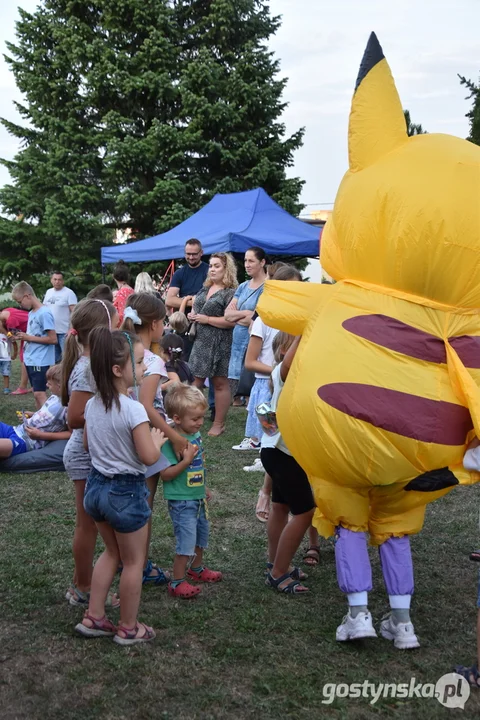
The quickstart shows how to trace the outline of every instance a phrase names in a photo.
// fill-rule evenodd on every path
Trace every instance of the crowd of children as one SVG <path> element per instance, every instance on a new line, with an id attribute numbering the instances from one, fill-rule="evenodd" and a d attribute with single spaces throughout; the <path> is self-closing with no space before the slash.
<path id="1" fill-rule="evenodd" d="M 64 453 L 64 467 L 75 488 L 76 520 L 73 542 L 74 574 L 66 595 L 69 604 L 86 609 L 75 631 L 86 637 L 111 637 L 119 646 L 153 641 L 155 630 L 137 619 L 143 584 L 166 585 L 171 596 L 187 600 L 201 593 L 200 584 L 222 581 L 222 572 L 208 568 L 203 561 L 209 538 L 208 503 L 204 451 L 200 432 L 208 404 L 202 391 L 193 385 L 193 376 L 183 355 L 186 326 L 181 309 L 170 318 L 170 331 L 164 332 L 166 313 L 162 300 L 154 293 L 130 293 L 126 299 L 121 326 L 107 286 L 98 286 L 74 310 L 61 364 L 53 365 L 55 332 L 50 311 L 41 304 L 29 284 L 22 282 L 13 287 L 12 297 L 29 314 L 26 332 L 11 333 L 0 316 L 0 362 L 6 390 L 17 339 L 25 343 L 25 364 L 37 407 L 36 413 L 21 413 L 16 427 L 0 423 L 0 460 L 40 448 L 54 439 L 68 440 Z M 300 339 L 271 329 L 257 317 L 253 322 L 245 366 L 256 373 L 248 409 L 246 436 L 262 448 L 259 461 L 266 477 L 260 493 L 272 504 L 265 504 L 268 541 L 266 584 L 279 592 L 294 595 L 306 594 L 306 574 L 291 563 L 307 531 L 311 542 L 304 559 L 307 565 L 319 563 L 318 535 L 311 525 L 315 502 L 307 476 L 286 447 L 276 422 L 276 408 Z M 160 481 L 175 535 L 175 553 L 172 575 L 153 562 L 149 555 L 153 503 Z M 474 440 L 465 457 L 466 468 L 480 470 L 479 442 Z M 474 686 L 480 685 L 478 666 L 455 668 Z M 275 280 L 299 279 L 296 269 L 283 265 Z M 106 547 L 94 565 L 95 544 L 99 533 Z M 115 625 L 106 615 L 106 608 L 120 608 L 120 621 Z M 119 597 L 110 590 L 116 572 L 120 572 Z"/>

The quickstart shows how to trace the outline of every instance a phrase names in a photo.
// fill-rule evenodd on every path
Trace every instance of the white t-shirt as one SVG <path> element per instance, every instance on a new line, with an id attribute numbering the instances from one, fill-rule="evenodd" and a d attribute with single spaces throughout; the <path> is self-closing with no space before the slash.
<path id="1" fill-rule="evenodd" d="M 138 475 L 145 473 L 146 467 L 139 459 L 134 445 L 132 433 L 133 429 L 144 422 L 148 423 L 148 415 L 142 404 L 125 395 L 120 395 L 120 411 L 114 401 L 111 409 L 107 412 L 99 394 L 87 402 L 85 409 L 85 426 L 87 433 L 89 452 L 93 467 L 99 472 L 108 477 L 126 473 Z"/>
<path id="2" fill-rule="evenodd" d="M 280 394 L 284 386 L 280 373 L 282 363 L 281 363 L 274 367 L 271 376 L 273 387 L 273 392 L 270 406 L 273 411 L 276 411 Z M 280 430 L 277 433 L 271 436 L 264 433 L 261 440 L 261 448 L 277 448 L 288 455 L 292 455 L 286 446 L 281 435 Z"/>
<path id="3" fill-rule="evenodd" d="M 153 403 L 153 407 L 165 418 L 165 413 L 163 400 L 163 396 L 161 388 L 162 384 L 168 381 L 168 375 L 164 360 L 160 357 L 148 349 L 144 349 L 144 361 L 145 367 L 144 378 L 154 375 L 159 376 L 157 388 Z"/>
<path id="4" fill-rule="evenodd" d="M 274 357 L 272 345 L 274 337 L 276 336 L 279 331 L 268 326 L 262 321 L 260 317 L 257 317 L 252 325 L 251 336 L 262 338 L 262 348 L 258 357 L 258 361 L 268 366 L 273 367 L 274 363 Z M 270 377 L 270 375 L 257 372 L 255 372 L 255 377 L 265 379 Z"/>
<path id="5" fill-rule="evenodd" d="M 21 424 L 14 427 L 15 432 L 20 438 L 24 440 L 29 450 L 34 450 L 44 447 L 48 441 L 42 440 L 35 440 L 29 437 L 25 427 L 35 428 L 47 432 L 60 432 L 67 429 L 67 422 L 66 418 L 67 408 L 62 405 L 60 397 L 55 395 L 51 395 L 44 404 L 31 418 L 27 419 Z"/>
<path id="6" fill-rule="evenodd" d="M 478 446 L 467 450 L 464 456 L 463 461 L 463 465 L 466 470 L 480 472 L 480 446 Z"/>
<path id="7" fill-rule="evenodd" d="M 60 334 L 66 334 L 70 326 L 70 311 L 69 306 L 77 304 L 77 298 L 74 292 L 69 288 L 64 286 L 60 291 L 54 288 L 50 288 L 46 293 L 43 302 L 51 311 L 53 315 L 55 323 L 55 331 Z"/>
<path id="8" fill-rule="evenodd" d="M 0 333 L 0 360 L 5 361 L 11 361 L 11 344 L 8 338 L 4 333 Z"/>

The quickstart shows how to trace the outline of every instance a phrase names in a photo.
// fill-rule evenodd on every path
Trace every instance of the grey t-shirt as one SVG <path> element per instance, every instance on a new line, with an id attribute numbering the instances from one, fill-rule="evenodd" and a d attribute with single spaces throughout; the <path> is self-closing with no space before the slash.
<path id="1" fill-rule="evenodd" d="M 107 412 L 99 394 L 88 401 L 85 410 L 85 424 L 91 461 L 94 468 L 108 478 L 118 474 L 145 474 L 146 467 L 139 459 L 134 445 L 132 433 L 133 429 L 144 422 L 148 423 L 148 415 L 142 404 L 125 395 L 120 395 L 120 411 L 114 401 L 111 409 Z"/>

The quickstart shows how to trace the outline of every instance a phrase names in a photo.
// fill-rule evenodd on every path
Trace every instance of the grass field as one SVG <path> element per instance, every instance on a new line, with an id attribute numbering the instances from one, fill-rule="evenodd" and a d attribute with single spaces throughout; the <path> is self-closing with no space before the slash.
<path id="1" fill-rule="evenodd" d="M 63 596 L 72 576 L 71 542 L 74 524 L 73 489 L 65 474 L 0 475 L 0 597 L 2 637 L 0 643 L 0 716 L 3 720 L 83 718 L 108 720 L 174 718 L 221 718 L 227 720 L 250 718 L 393 718 L 406 719 L 447 717 L 452 711 L 442 707 L 435 699 L 382 699 L 372 706 L 367 698 L 337 699 L 330 705 L 322 704 L 324 683 L 409 683 L 414 676 L 416 682 L 434 683 L 456 663 L 475 660 L 476 570 L 467 555 L 478 543 L 479 487 L 458 489 L 429 508 L 423 533 L 412 540 L 417 586 L 412 615 L 422 646 L 418 651 L 398 652 L 384 639 L 337 645 L 334 632 L 345 611 L 344 599 L 336 586 L 333 545 L 324 541 L 320 566 L 312 571 L 307 584 L 312 591 L 305 597 L 280 596 L 264 586 L 265 528 L 255 518 L 253 510 L 262 474 L 242 472 L 242 466 L 255 458 L 255 453 L 238 453 L 229 448 L 243 437 L 245 410 L 231 410 L 226 434 L 213 441 L 205 437 L 210 485 L 214 493 L 211 509 L 212 529 L 208 565 L 224 572 L 224 582 L 204 589 L 198 600 L 179 602 L 168 597 L 165 588 L 146 588 L 142 595 L 141 618 L 154 626 L 158 637 L 151 645 L 124 650 L 108 640 L 88 641 L 75 637 L 73 629 L 82 611 L 68 606 Z M 173 545 L 171 525 L 160 494 L 155 510 L 152 555 L 157 563 L 171 568 Z M 375 587 L 370 597 L 370 608 L 377 622 L 388 608 L 376 551 L 372 551 Z M 32 406 L 32 399 L 0 396 L 0 418 L 14 425 L 16 408 Z M 479 718 L 480 692 L 468 700 L 462 718 Z"/>

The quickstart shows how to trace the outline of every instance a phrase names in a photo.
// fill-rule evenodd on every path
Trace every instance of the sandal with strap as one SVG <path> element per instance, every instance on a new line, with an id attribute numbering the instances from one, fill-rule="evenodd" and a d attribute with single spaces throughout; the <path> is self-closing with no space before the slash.
<path id="1" fill-rule="evenodd" d="M 296 566 L 289 572 L 290 577 L 296 580 L 301 581 L 305 581 L 309 577 L 300 567 Z M 267 561 L 266 566 L 267 570 L 266 574 L 273 569 L 273 563 Z"/>
<path id="2" fill-rule="evenodd" d="M 478 688 L 480 689 L 480 673 L 476 664 L 469 667 L 460 665 L 455 667 L 452 671 L 458 674 L 465 678 L 471 687 Z"/>
<path id="3" fill-rule="evenodd" d="M 153 640 L 156 636 L 155 632 L 152 628 L 141 622 L 137 622 L 133 628 L 127 628 L 123 625 L 119 625 L 113 640 L 116 643 L 123 646 L 129 646 L 141 643 L 145 643 Z M 141 626 L 145 629 L 145 633 L 140 638 L 137 634 Z M 121 637 L 118 633 L 120 631 L 124 633 L 126 637 Z"/>
<path id="4" fill-rule="evenodd" d="M 78 607 L 88 607 L 90 598 L 90 593 L 81 591 L 73 585 L 66 591 L 65 597 L 71 606 Z M 116 593 L 109 591 L 105 603 L 105 607 L 109 607 L 113 609 L 116 609 L 120 607 L 120 599 Z"/>
<path id="5" fill-rule="evenodd" d="M 281 576 L 277 579 L 273 578 L 270 572 L 266 576 L 265 584 L 273 588 L 277 591 L 284 594 L 304 594 L 310 590 L 299 582 L 299 581 L 292 578 L 291 574 L 287 573 Z M 289 581 L 287 585 L 280 587 L 282 583 L 287 581 Z"/>
<path id="6" fill-rule="evenodd" d="M 309 546 L 305 552 L 303 558 L 303 562 L 307 565 L 311 567 L 318 565 L 320 560 L 320 550 L 319 546 Z"/>
<path id="7" fill-rule="evenodd" d="M 173 597 L 177 597 L 181 599 L 189 599 L 193 598 L 201 592 L 201 588 L 197 586 L 193 586 L 185 580 L 184 580 L 174 587 L 169 583 L 168 587 L 168 591 L 169 595 Z"/>
<path id="8" fill-rule="evenodd" d="M 191 569 L 187 570 L 187 577 L 192 580 L 197 582 L 204 583 L 214 583 L 218 582 L 222 580 L 223 576 L 221 572 L 212 570 L 204 566 L 200 572 L 196 572 Z"/>
<path id="9" fill-rule="evenodd" d="M 83 621 L 75 626 L 75 631 L 84 637 L 88 638 L 111 637 L 115 635 L 117 631 L 117 628 L 105 615 L 99 619 L 92 617 L 86 610 L 83 620 L 87 620 L 91 622 L 91 626 L 85 625 Z"/>
<path id="10" fill-rule="evenodd" d="M 142 585 L 150 584 L 159 585 L 167 585 L 171 578 L 169 573 L 158 566 L 149 559 L 144 569 L 143 574 Z M 155 574 L 151 575 L 152 571 L 155 571 Z"/>
<path id="11" fill-rule="evenodd" d="M 261 489 L 258 494 L 258 498 L 255 510 L 256 519 L 263 523 L 266 523 L 268 520 L 270 508 L 270 496 Z"/>

